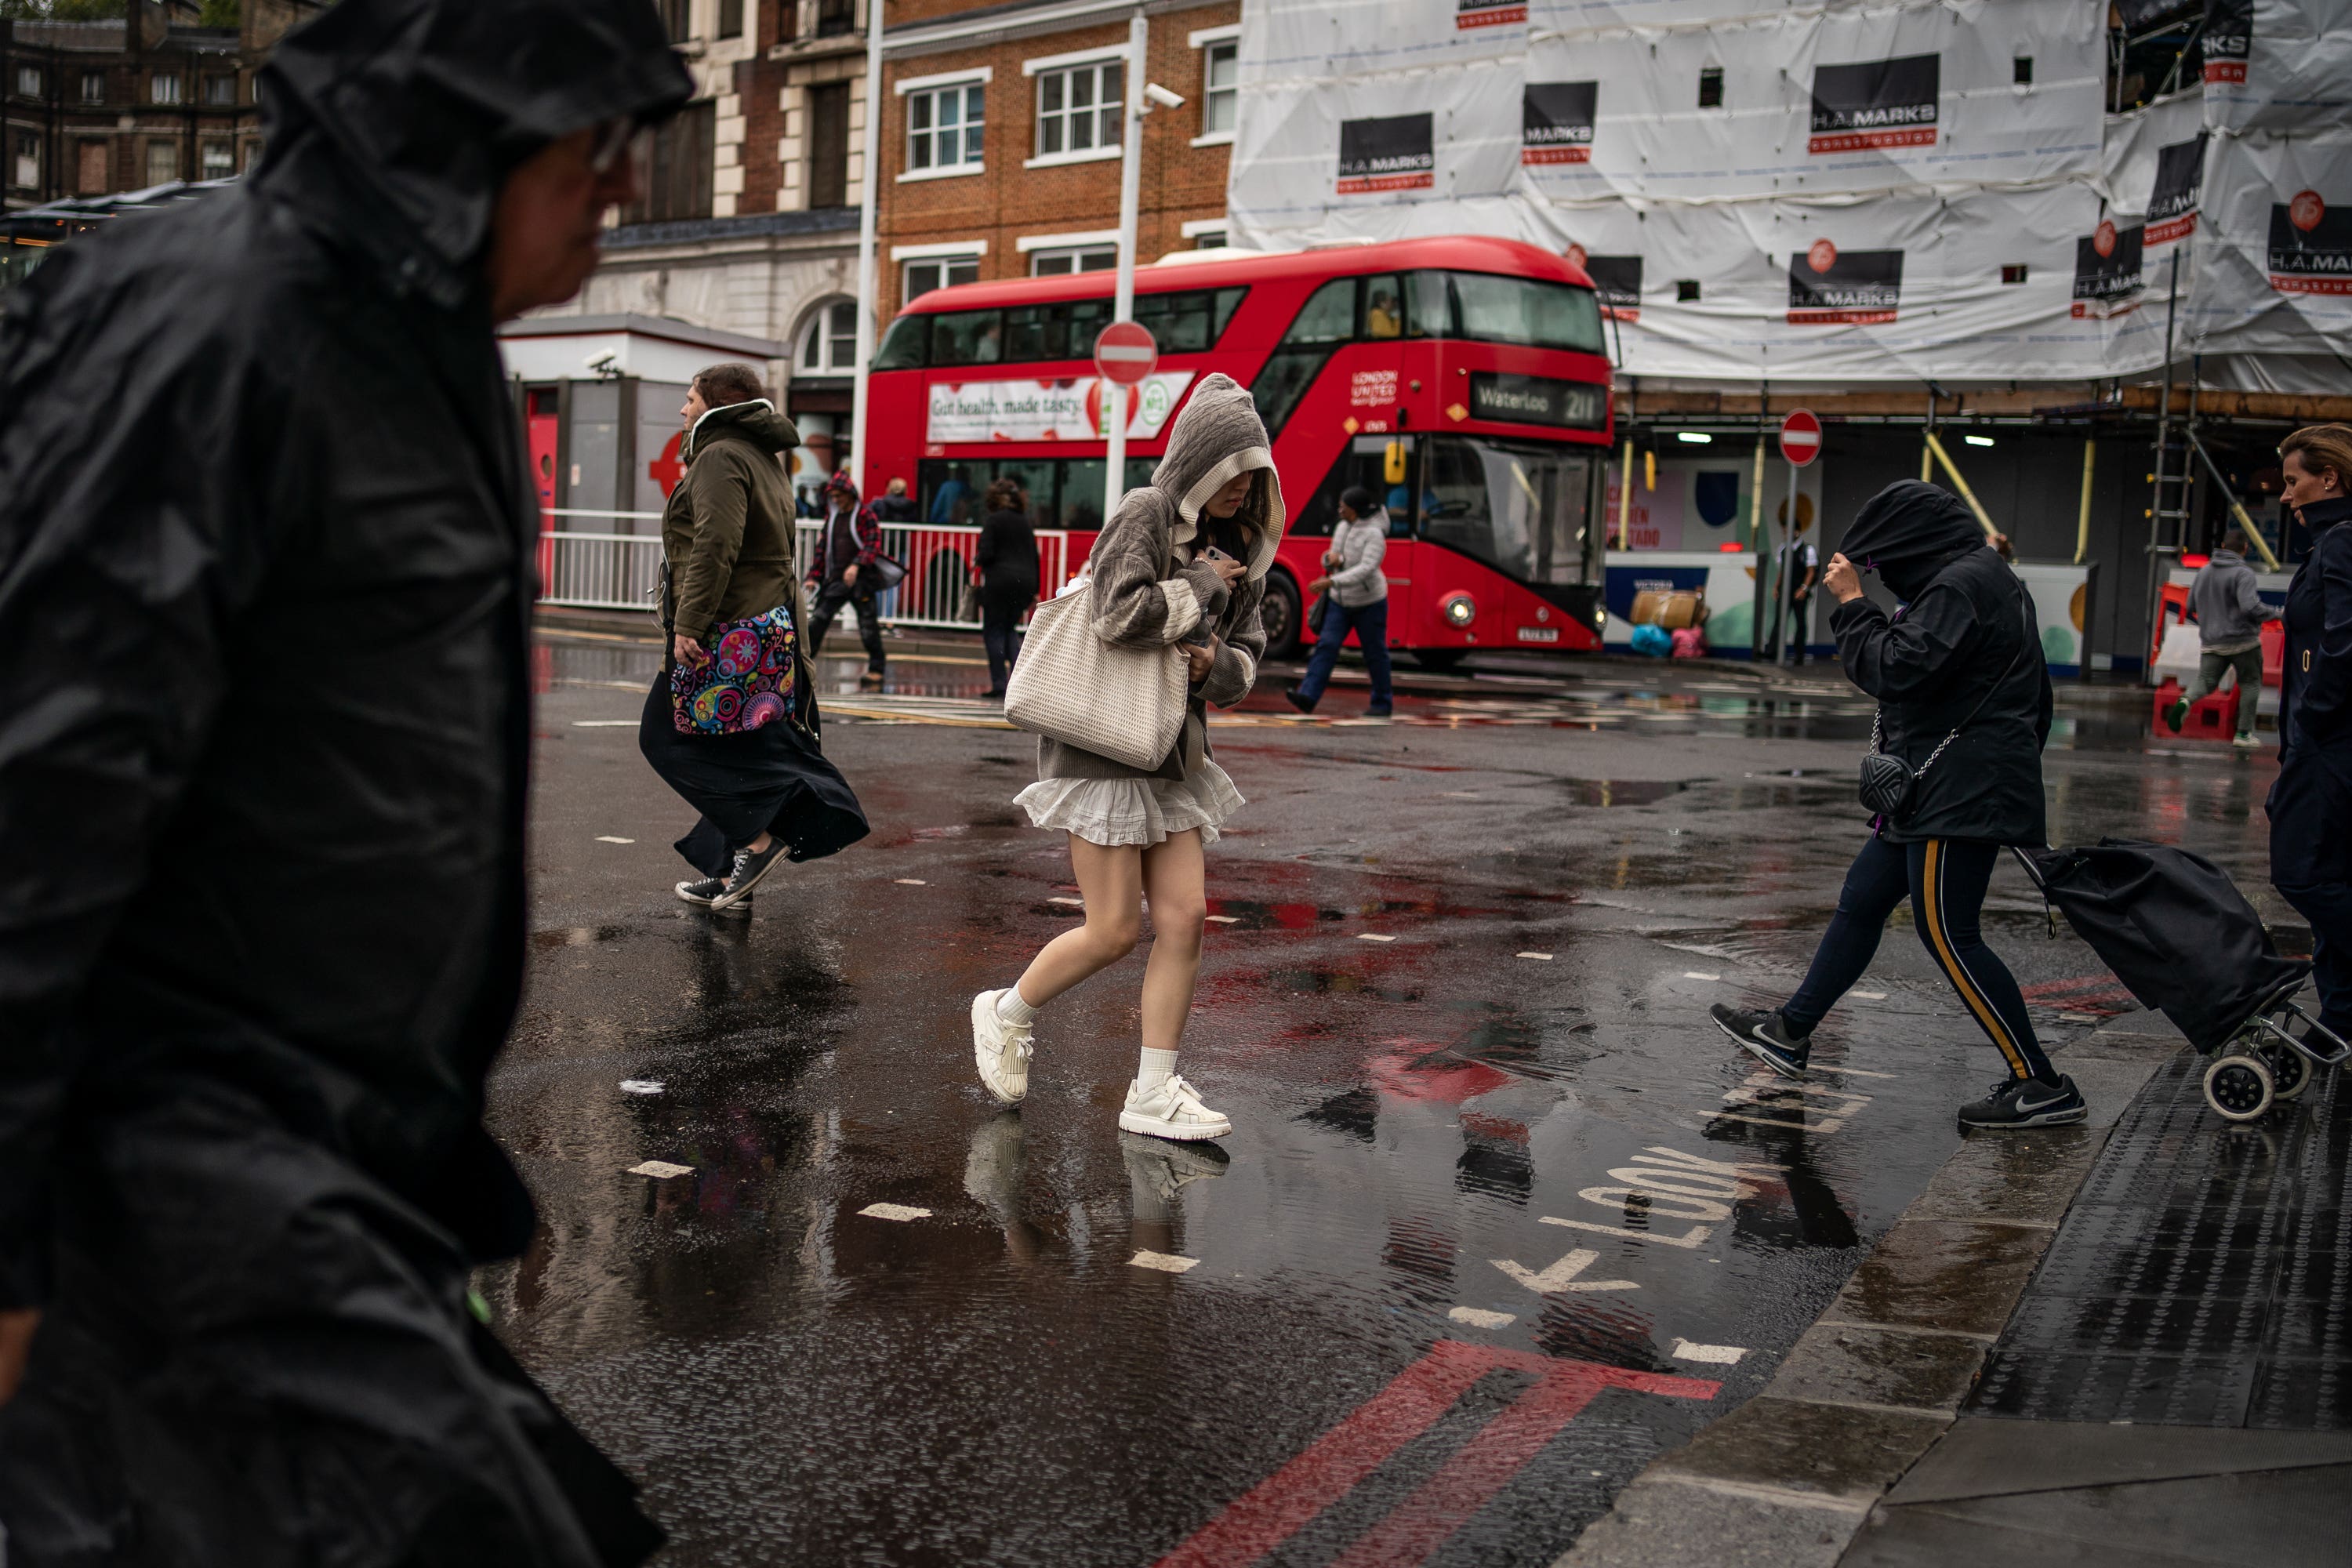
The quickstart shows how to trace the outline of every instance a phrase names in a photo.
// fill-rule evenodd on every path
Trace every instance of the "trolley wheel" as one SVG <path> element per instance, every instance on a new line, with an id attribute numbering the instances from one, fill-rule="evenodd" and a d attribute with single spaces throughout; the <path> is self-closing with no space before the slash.
<path id="1" fill-rule="evenodd" d="M 2233 1052 L 2221 1056 L 2207 1068 L 2203 1078 L 2203 1092 L 2210 1105 L 2226 1120 L 2249 1122 L 2271 1108 L 2276 1094 L 2272 1071 L 2259 1056 Z"/>
<path id="2" fill-rule="evenodd" d="M 2298 1052 L 2290 1047 L 2282 1046 L 2263 1051 L 2263 1058 L 2273 1077 L 2274 1099 L 2281 1102 L 2292 1102 L 2302 1095 L 2312 1080 L 2314 1070 L 2310 1063 Z"/>

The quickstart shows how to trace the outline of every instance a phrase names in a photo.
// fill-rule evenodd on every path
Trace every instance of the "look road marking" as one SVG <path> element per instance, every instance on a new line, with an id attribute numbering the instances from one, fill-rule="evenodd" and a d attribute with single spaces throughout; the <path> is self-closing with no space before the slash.
<path id="1" fill-rule="evenodd" d="M 1425 1355 L 1308 1447 L 1161 1559 L 1154 1568 L 1242 1568 L 1276 1551 L 1445 1415 L 1466 1391 L 1492 1372 L 1509 1368 L 1539 1379 L 1458 1448 L 1428 1480 L 1333 1561 L 1334 1568 L 1411 1568 L 1431 1558 L 1601 1392 L 1614 1387 L 1668 1397 L 1713 1400 L 1722 1384 L 1708 1380 L 1639 1372 L 1454 1341 L 1439 1341 Z"/>
<path id="2" fill-rule="evenodd" d="M 1137 1252 L 1129 1260 L 1129 1266 L 1158 1270 L 1172 1274 L 1182 1274 L 1198 1266 L 1199 1259 L 1172 1255 L 1144 1249 Z"/>
<path id="3" fill-rule="evenodd" d="M 658 1179 L 667 1179 L 691 1173 L 694 1167 L 656 1160 L 648 1160 L 628 1169 L 627 1173 L 638 1174 Z"/>
<path id="4" fill-rule="evenodd" d="M 929 1217 L 933 1212 L 929 1208 L 879 1202 L 869 1205 L 858 1212 L 860 1215 L 896 1222 L 907 1222 Z"/>
<path id="5" fill-rule="evenodd" d="M 1492 1330 L 1506 1327 L 1517 1321 L 1517 1314 L 1478 1309 L 1458 1305 L 1449 1310 L 1449 1320 L 1475 1327 Z"/>
<path id="6" fill-rule="evenodd" d="M 1675 1359 L 1718 1364 L 1736 1364 L 1748 1352 L 1743 1347 L 1696 1343 L 1677 1337 L 1670 1354 Z"/>
<path id="7" fill-rule="evenodd" d="M 1598 1261 L 1598 1252 L 1578 1247 L 1538 1273 L 1511 1259 L 1492 1259 L 1494 1265 L 1527 1288 L 1540 1294 L 1572 1292 L 1628 1291 L 1640 1289 L 1639 1283 L 1629 1280 L 1583 1280 L 1579 1278 L 1587 1268 Z"/>

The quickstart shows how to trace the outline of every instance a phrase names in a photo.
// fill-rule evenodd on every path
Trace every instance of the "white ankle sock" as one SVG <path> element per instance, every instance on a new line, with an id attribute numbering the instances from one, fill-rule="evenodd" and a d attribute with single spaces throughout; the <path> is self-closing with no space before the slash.
<path id="1" fill-rule="evenodd" d="M 1174 1075 L 1178 1052 L 1142 1047 L 1140 1064 L 1135 1082 L 1137 1088 L 1146 1089 L 1153 1089 Z"/>
<path id="2" fill-rule="evenodd" d="M 997 1015 L 1005 1022 L 1018 1026 L 1033 1024 L 1037 1010 L 1022 999 L 1017 985 L 1003 990 L 996 1005 Z"/>

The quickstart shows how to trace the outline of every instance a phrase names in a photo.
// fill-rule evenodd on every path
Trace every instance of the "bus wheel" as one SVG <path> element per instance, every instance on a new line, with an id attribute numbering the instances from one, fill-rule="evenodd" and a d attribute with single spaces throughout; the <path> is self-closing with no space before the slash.
<path id="1" fill-rule="evenodd" d="M 1283 572 L 1269 573 L 1260 611 L 1262 628 L 1266 637 L 1265 658 L 1286 661 L 1297 658 L 1300 651 L 1300 631 L 1303 618 L 1298 590 L 1293 581 Z"/>
<path id="2" fill-rule="evenodd" d="M 1416 648 L 1412 655 L 1419 668 L 1436 672 L 1445 672 L 1456 668 L 1467 656 L 1469 650 L 1462 647 Z"/>

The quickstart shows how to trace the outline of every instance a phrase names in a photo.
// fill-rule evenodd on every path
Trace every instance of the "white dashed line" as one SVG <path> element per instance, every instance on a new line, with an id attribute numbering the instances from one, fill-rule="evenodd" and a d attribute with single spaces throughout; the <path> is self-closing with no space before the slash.
<path id="1" fill-rule="evenodd" d="M 933 1211 L 928 1208 L 877 1202 L 857 1211 L 861 1215 L 896 1222 L 904 1222 L 930 1217 Z"/>
<path id="2" fill-rule="evenodd" d="M 1698 981 L 1716 982 L 1721 980 L 1721 975 L 1717 973 L 1700 972 L 1684 972 L 1683 977 Z"/>
<path id="3" fill-rule="evenodd" d="M 627 1173 L 637 1174 L 658 1179 L 667 1179 L 691 1173 L 694 1167 L 656 1160 L 648 1160 L 628 1169 Z"/>
<path id="4" fill-rule="evenodd" d="M 1440 792 L 1443 798 L 1470 799 L 1478 798 L 1476 792 L 1450 791 Z"/>
<path id="5" fill-rule="evenodd" d="M 1196 1267 L 1199 1259 L 1139 1249 L 1129 1260 L 1130 1266 L 1158 1270 L 1172 1274 L 1182 1274 Z"/>
<path id="6" fill-rule="evenodd" d="M 630 845 L 635 842 L 635 838 L 610 836 L 597 836 L 595 842 L 617 845 Z"/>
<path id="7" fill-rule="evenodd" d="M 898 885 L 905 885 L 919 887 L 929 885 L 923 879 L 901 878 L 893 880 Z"/>
<path id="8" fill-rule="evenodd" d="M 1482 1329 L 1500 1329 L 1516 1321 L 1517 1314 L 1476 1309 L 1465 1306 L 1455 1306 L 1450 1310 L 1448 1316 L 1452 1321 Z"/>
<path id="9" fill-rule="evenodd" d="M 1051 897 L 1046 901 L 1052 904 L 1079 908 L 1083 908 L 1083 899 L 1065 897 Z"/>
<path id="10" fill-rule="evenodd" d="M 637 727 L 641 721 L 634 719 L 625 720 L 595 720 L 572 721 L 572 727 L 592 728 L 622 727 Z"/>
<path id="11" fill-rule="evenodd" d="M 1748 1352 L 1744 1347 L 1696 1343 L 1677 1337 L 1671 1353 L 1675 1359 L 1725 1365 L 1737 1364 Z"/>
<path id="12" fill-rule="evenodd" d="M 1887 993 L 1854 990 L 1846 994 L 1856 999 L 1875 1001 L 1887 999 Z"/>
<path id="13" fill-rule="evenodd" d="M 1358 940 L 1379 942 L 1392 942 L 1398 939 L 1391 935 L 1366 932 L 1358 934 Z"/>
<path id="14" fill-rule="evenodd" d="M 2096 1023 L 2101 1021 L 2099 1015 L 2070 1012 L 2061 1012 L 2056 1016 L 2062 1021 L 2071 1023 Z"/>
<path id="15" fill-rule="evenodd" d="M 1549 952 L 1529 951 L 1517 952 L 1515 956 L 1519 959 L 1549 962 L 1553 960 L 1555 955 Z"/>
<path id="16" fill-rule="evenodd" d="M 1225 924 L 1240 923 L 1241 918 L 1228 915 L 1211 914 L 1204 917 L 1208 921 L 1215 923 Z"/>
<path id="17" fill-rule="evenodd" d="M 621 1081 L 618 1086 L 623 1092 L 635 1095 L 658 1095 L 663 1093 L 666 1086 L 664 1080 L 653 1079 L 629 1079 Z"/>

